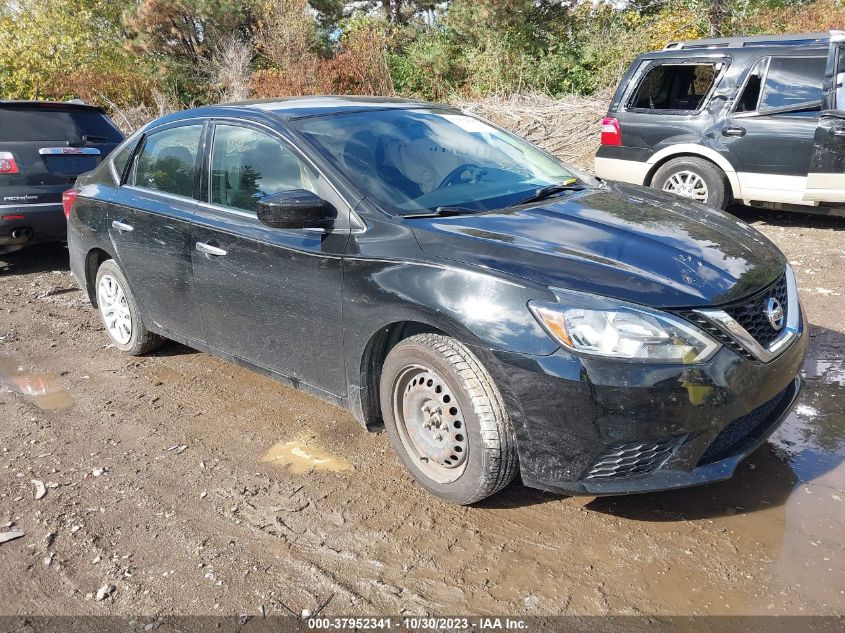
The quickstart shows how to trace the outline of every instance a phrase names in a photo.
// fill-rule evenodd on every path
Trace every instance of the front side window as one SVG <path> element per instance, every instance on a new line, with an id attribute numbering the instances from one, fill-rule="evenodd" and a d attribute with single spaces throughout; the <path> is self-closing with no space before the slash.
<path id="1" fill-rule="evenodd" d="M 573 171 L 558 160 L 525 141 L 471 116 L 450 110 L 426 109 L 387 109 L 305 118 L 295 123 L 301 133 L 323 153 L 348 180 L 387 211 L 395 213 L 420 212 L 453 206 L 476 210 L 499 208 L 513 204 L 542 187 L 575 181 Z"/>
<path id="2" fill-rule="evenodd" d="M 188 197 L 193 197 L 194 177 L 200 139 L 203 128 L 202 124 L 172 128 L 149 134 L 143 142 L 143 146 L 137 156 L 134 166 L 134 172 L 130 181 L 137 187 Z"/>
<path id="3" fill-rule="evenodd" d="M 701 108 L 714 83 L 718 72 L 721 68 L 721 63 L 687 64 L 657 64 L 647 71 L 629 103 L 629 108 L 638 109 L 672 111 L 697 111 Z"/>
<path id="4" fill-rule="evenodd" d="M 826 57 L 773 57 L 770 61 L 762 89 L 758 108 L 760 112 L 776 109 L 792 107 L 800 110 L 803 106 L 820 107 L 822 96 L 822 87 L 826 63 Z"/>
<path id="5" fill-rule="evenodd" d="M 836 109 L 841 110 L 845 109 L 845 47 L 840 47 L 837 49 L 836 76 L 834 99 L 832 106 Z"/>
<path id="6" fill-rule="evenodd" d="M 255 213 L 260 199 L 266 196 L 287 191 L 302 189 L 317 193 L 317 174 L 296 156 L 280 141 L 264 133 L 245 127 L 218 124 L 215 129 L 212 151 L 211 202 L 218 205 Z"/>

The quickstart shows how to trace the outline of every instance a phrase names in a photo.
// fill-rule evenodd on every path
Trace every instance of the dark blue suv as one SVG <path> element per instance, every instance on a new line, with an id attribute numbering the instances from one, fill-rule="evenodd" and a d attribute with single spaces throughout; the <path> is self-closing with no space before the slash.
<path id="1" fill-rule="evenodd" d="M 17 250 L 28 244 L 39 242 L 65 241 L 66 225 L 62 204 L 62 194 L 73 186 L 78 175 L 93 170 L 124 137 L 103 111 L 96 107 L 74 102 L 0 101 L 0 254 Z"/>

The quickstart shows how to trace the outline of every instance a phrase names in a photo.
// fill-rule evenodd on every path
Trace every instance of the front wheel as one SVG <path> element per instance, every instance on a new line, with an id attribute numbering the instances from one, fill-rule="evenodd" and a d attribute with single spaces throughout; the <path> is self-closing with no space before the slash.
<path id="1" fill-rule="evenodd" d="M 703 203 L 716 208 L 724 210 L 730 201 L 729 188 L 725 175 L 719 167 L 707 160 L 696 157 L 681 157 L 669 161 L 660 167 L 655 173 L 652 179 L 651 186 L 655 188 Z"/>
<path id="2" fill-rule="evenodd" d="M 422 334 L 405 339 L 394 347 L 388 355 L 383 366 L 380 387 L 381 408 L 385 425 L 393 446 L 404 466 L 421 485 L 436 496 L 458 504 L 475 503 L 503 489 L 515 476 L 518 466 L 515 444 L 509 416 L 498 388 L 478 358 L 465 346 L 454 339 L 436 334 Z"/>

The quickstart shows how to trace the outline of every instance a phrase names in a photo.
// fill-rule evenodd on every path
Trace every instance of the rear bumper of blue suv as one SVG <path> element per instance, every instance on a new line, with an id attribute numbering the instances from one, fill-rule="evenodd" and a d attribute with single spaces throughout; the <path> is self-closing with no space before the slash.
<path id="1" fill-rule="evenodd" d="M 28 244 L 46 242 L 57 242 L 66 240 L 66 221 L 61 203 L 0 205 L 0 253 L 4 250 L 13 250 Z"/>

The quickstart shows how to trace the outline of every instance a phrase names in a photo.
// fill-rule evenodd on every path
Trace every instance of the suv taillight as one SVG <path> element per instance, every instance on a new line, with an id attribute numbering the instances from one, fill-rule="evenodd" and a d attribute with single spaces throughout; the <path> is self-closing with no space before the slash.
<path id="1" fill-rule="evenodd" d="M 619 122 L 616 118 L 608 117 L 603 117 L 601 125 L 601 144 L 604 145 L 619 146 L 622 144 L 621 139 L 621 130 Z"/>
<path id="2" fill-rule="evenodd" d="M 20 172 L 13 156 L 10 152 L 0 152 L 0 174 L 16 174 Z"/>
<path id="3" fill-rule="evenodd" d="M 65 217 L 69 218 L 73 205 L 76 199 L 78 194 L 78 190 L 72 188 L 63 192 L 62 197 L 62 203 Z"/>

